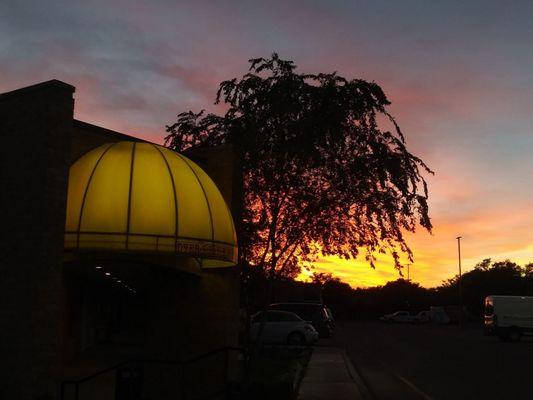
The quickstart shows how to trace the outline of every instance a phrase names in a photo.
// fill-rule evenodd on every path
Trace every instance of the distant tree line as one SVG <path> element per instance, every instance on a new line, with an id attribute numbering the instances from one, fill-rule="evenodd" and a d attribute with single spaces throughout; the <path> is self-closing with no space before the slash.
<path id="1" fill-rule="evenodd" d="M 401 278 L 381 286 L 355 289 L 328 273 L 315 273 L 312 280 L 322 287 L 322 296 L 324 301 L 333 311 L 337 318 L 356 319 L 371 319 L 390 312 L 401 310 L 416 312 L 427 309 L 431 306 L 457 306 L 462 304 L 471 318 L 477 318 L 482 315 L 484 298 L 488 295 L 516 295 L 533 296 L 533 262 L 523 266 L 509 260 L 494 262 L 488 258 L 480 262 L 471 271 L 464 273 L 460 279 L 456 276 L 446 281 L 441 285 L 435 288 L 425 288 L 414 282 Z"/>

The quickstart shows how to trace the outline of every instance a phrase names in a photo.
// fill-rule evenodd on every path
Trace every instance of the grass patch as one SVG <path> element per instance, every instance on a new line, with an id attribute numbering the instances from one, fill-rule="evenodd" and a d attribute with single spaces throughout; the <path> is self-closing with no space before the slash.
<path id="1" fill-rule="evenodd" d="M 274 346 L 268 347 L 264 346 L 254 360 L 251 377 L 251 394 L 254 399 L 268 400 L 273 399 L 279 400 L 286 399 L 296 399 L 299 385 L 310 358 L 312 350 L 311 348 L 304 348 L 281 346 Z"/>

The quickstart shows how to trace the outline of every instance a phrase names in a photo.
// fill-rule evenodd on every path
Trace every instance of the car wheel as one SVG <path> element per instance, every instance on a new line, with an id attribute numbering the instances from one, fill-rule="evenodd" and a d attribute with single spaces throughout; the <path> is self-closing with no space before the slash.
<path id="1" fill-rule="evenodd" d="M 513 342 L 517 342 L 521 340 L 522 333 L 520 329 L 518 328 L 511 328 L 508 335 L 509 341 Z"/>
<path id="2" fill-rule="evenodd" d="M 289 345 L 293 345 L 302 346 L 306 344 L 306 340 L 304 335 L 302 333 L 298 332 L 293 332 L 288 335 L 287 342 Z"/>

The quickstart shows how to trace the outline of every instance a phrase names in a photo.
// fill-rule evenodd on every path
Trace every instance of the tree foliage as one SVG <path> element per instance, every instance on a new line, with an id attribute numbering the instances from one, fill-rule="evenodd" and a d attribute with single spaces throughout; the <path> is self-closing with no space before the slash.
<path id="1" fill-rule="evenodd" d="M 516 263 L 508 260 L 494 262 L 491 258 L 487 258 L 476 264 L 475 268 L 463 274 L 460 279 L 458 275 L 453 278 L 446 281 L 439 290 L 443 298 L 454 299 L 458 300 L 459 282 L 461 285 L 462 295 L 464 304 L 468 305 L 469 309 L 473 314 L 478 315 L 482 312 L 483 302 L 486 296 L 491 295 L 529 295 L 533 294 L 533 281 L 532 276 L 528 276 L 527 271 L 531 270 L 528 266 L 522 267 Z"/>
<path id="2" fill-rule="evenodd" d="M 334 73 L 298 74 L 294 62 L 280 59 L 275 53 L 271 58 L 250 59 L 250 71 L 242 77 L 221 82 L 215 102 L 223 102 L 229 107 L 224 115 L 187 112 L 179 114 L 176 123 L 167 127 L 166 144 L 179 151 L 196 147 L 232 144 L 241 159 L 243 183 L 243 217 L 240 225 L 239 242 L 241 259 L 279 276 L 296 276 L 302 265 L 309 265 L 317 255 L 337 255 L 348 259 L 358 256 L 361 250 L 372 267 L 377 253 L 390 253 L 396 266 L 400 269 L 399 252 L 405 252 L 411 260 L 412 254 L 404 238 L 404 232 L 413 232 L 418 224 L 429 230 L 431 226 L 427 202 L 428 194 L 423 172 L 431 172 L 424 162 L 407 150 L 404 137 L 397 123 L 386 109 L 390 102 L 378 84 L 360 79 L 347 79 Z M 381 128 L 384 120 L 390 129 Z"/>
<path id="3" fill-rule="evenodd" d="M 311 282 L 317 284 L 321 287 L 323 287 L 327 284 L 333 282 L 341 282 L 340 278 L 336 277 L 334 277 L 332 273 L 328 272 L 314 272 L 311 277 Z"/>

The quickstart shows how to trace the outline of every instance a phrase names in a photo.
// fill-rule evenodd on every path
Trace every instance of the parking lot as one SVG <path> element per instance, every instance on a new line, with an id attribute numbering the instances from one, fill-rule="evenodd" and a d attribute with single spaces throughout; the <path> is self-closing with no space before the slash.
<path id="1" fill-rule="evenodd" d="M 344 347 L 350 359 L 366 383 L 371 394 L 378 399 L 533 399 L 533 380 L 531 370 L 533 362 L 533 337 L 524 337 L 520 343 L 503 343 L 494 337 L 483 336 L 480 325 L 469 325 L 462 328 L 455 325 L 443 326 L 400 324 L 386 324 L 378 322 L 339 322 L 333 338 L 320 341 L 319 345 L 328 345 Z"/>

